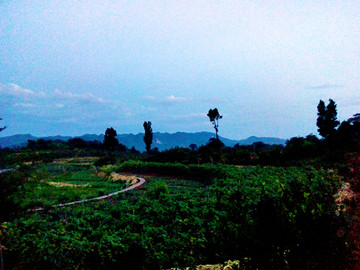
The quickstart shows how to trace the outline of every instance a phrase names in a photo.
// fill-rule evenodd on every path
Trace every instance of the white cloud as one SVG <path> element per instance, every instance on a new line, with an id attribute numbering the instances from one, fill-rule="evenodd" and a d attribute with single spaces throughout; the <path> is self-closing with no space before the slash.
<path id="1" fill-rule="evenodd" d="M 102 98 L 97 97 L 90 93 L 82 94 L 76 94 L 76 93 L 60 91 L 61 90 L 56 89 L 53 93 L 53 97 L 60 99 L 76 101 L 84 102 L 101 103 L 105 103 L 105 100 Z"/>
<path id="2" fill-rule="evenodd" d="M 183 97 L 176 97 L 173 95 L 168 96 L 166 99 L 168 102 L 175 103 L 182 103 L 190 101 L 192 99 L 188 99 Z"/>
<path id="3" fill-rule="evenodd" d="M 60 108 L 64 107 L 64 103 L 83 103 L 102 104 L 107 102 L 102 98 L 94 95 L 90 93 L 80 94 L 65 91 L 61 91 L 57 89 L 52 92 L 48 94 L 42 91 L 36 92 L 23 87 L 13 83 L 7 84 L 9 85 L 0 84 L 0 95 L 2 99 L 7 101 L 15 106 L 21 106 L 25 107 L 26 104 L 29 105 L 31 100 L 32 103 L 37 103 L 46 102 L 46 104 L 51 106 Z M 61 100 L 64 102 L 56 102 L 56 101 Z M 53 103 L 55 99 L 55 105 Z"/>
<path id="4" fill-rule="evenodd" d="M 324 84 L 313 86 L 308 87 L 311 89 L 327 89 L 342 88 L 345 86 L 340 84 L 334 84 L 326 83 Z"/>
<path id="5" fill-rule="evenodd" d="M 36 93 L 28 89 L 22 87 L 16 84 L 11 83 L 7 85 L 0 84 L 0 93 L 1 93 L 7 96 L 21 97 L 25 99 L 29 99 L 27 98 L 36 96 Z"/>
<path id="6" fill-rule="evenodd" d="M 9 89 L 11 93 L 18 95 L 34 95 L 36 94 L 32 91 L 28 89 L 22 87 L 18 85 L 11 83 L 9 85 Z"/>
<path id="7" fill-rule="evenodd" d="M 181 103 L 185 103 L 192 102 L 193 100 L 192 98 L 178 97 L 172 95 L 161 98 L 157 98 L 153 96 L 151 96 L 147 95 L 149 96 L 144 96 L 143 98 L 148 101 L 153 102 L 157 104 L 168 105 Z"/>

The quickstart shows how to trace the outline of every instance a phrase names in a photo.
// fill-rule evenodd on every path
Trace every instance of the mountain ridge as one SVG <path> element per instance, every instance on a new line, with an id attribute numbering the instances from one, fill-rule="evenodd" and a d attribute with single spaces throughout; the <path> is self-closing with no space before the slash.
<path id="1" fill-rule="evenodd" d="M 216 134 L 209 132 L 203 131 L 201 132 L 189 133 L 185 132 L 167 133 L 155 132 L 153 135 L 153 141 L 152 148 L 156 147 L 161 151 L 177 147 L 189 147 L 190 144 L 195 144 L 198 146 L 204 145 L 208 142 L 210 138 L 214 138 Z M 28 140 L 37 140 L 37 139 L 66 141 L 72 138 L 80 138 L 86 141 L 104 141 L 104 134 L 86 134 L 79 136 L 65 136 L 59 135 L 53 136 L 37 137 L 30 134 L 17 134 L 15 135 L 0 137 L 0 147 L 4 148 L 9 147 L 21 147 L 26 146 Z M 234 140 L 219 136 L 220 140 L 227 146 L 234 146 L 235 144 L 244 145 L 250 145 L 256 142 L 262 142 L 268 144 L 285 144 L 286 140 L 274 137 L 261 137 L 251 136 L 245 139 L 239 140 Z M 145 150 L 145 145 L 143 141 L 144 132 L 135 134 L 131 133 L 126 134 L 119 134 L 117 138 L 119 142 L 129 148 L 133 147 L 138 150 L 143 151 Z"/>

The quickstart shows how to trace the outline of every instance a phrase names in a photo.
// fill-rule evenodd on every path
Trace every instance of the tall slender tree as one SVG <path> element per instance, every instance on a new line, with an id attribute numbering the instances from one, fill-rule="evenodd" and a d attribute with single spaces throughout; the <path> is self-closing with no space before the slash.
<path id="1" fill-rule="evenodd" d="M 217 141 L 219 139 L 218 136 L 219 119 L 223 118 L 222 117 L 219 113 L 217 108 L 213 109 L 210 109 L 207 115 L 209 117 L 210 121 L 214 126 L 216 133 L 216 137 Z"/>
<path id="2" fill-rule="evenodd" d="M 143 125 L 144 127 L 145 133 L 143 139 L 145 143 L 146 147 L 146 151 L 149 153 L 151 149 L 151 145 L 153 140 L 153 134 L 151 126 L 151 122 L 149 121 L 145 121 Z"/>
<path id="3" fill-rule="evenodd" d="M 318 111 L 317 115 L 318 115 L 317 121 L 318 131 L 320 135 L 324 137 L 324 131 L 323 133 L 325 123 L 326 113 L 326 109 L 325 104 L 323 100 L 320 100 L 318 105 L 317 107 Z"/>
<path id="4" fill-rule="evenodd" d="M 318 115 L 317 121 L 318 131 L 321 136 L 325 138 L 327 138 L 335 132 L 336 128 L 340 123 L 337 119 L 337 114 L 336 103 L 331 99 L 329 99 L 329 103 L 325 108 L 325 104 L 321 99 L 318 105 L 318 111 L 317 115 Z"/>

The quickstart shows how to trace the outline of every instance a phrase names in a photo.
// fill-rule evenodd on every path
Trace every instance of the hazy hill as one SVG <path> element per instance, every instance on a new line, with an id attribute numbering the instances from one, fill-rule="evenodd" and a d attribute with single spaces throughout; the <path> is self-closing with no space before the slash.
<path id="1" fill-rule="evenodd" d="M 195 144 L 199 146 L 206 144 L 209 140 L 209 139 L 214 137 L 214 133 L 208 132 L 187 133 L 183 132 L 171 133 L 162 133 L 156 132 L 154 134 L 152 148 L 158 147 L 161 150 L 169 149 L 177 146 L 182 147 L 189 147 L 190 144 Z M 75 137 L 63 136 L 35 137 L 29 134 L 17 134 L 19 135 L 8 136 L 0 138 L 0 147 L 21 147 L 26 145 L 28 140 L 35 140 L 39 139 L 52 140 L 59 140 L 66 141 L 71 138 L 75 138 Z M 237 143 L 241 145 L 248 145 L 257 142 L 262 142 L 268 144 L 285 144 L 286 140 L 277 138 L 265 137 L 257 137 L 253 136 L 246 139 L 240 140 L 233 140 L 222 137 L 219 138 L 228 146 L 233 146 Z M 130 148 L 134 146 L 137 149 L 141 151 L 145 151 L 145 145 L 143 141 L 144 133 L 140 133 L 136 134 L 119 134 L 117 137 L 119 142 Z M 86 134 L 81 136 L 75 136 L 77 138 L 81 138 L 87 141 L 104 141 L 104 134 Z"/>
<path id="2" fill-rule="evenodd" d="M 5 147 L 13 147 L 26 145 L 27 141 L 30 140 L 35 140 L 38 138 L 28 134 L 18 134 L 16 135 L 8 136 L 0 138 L 0 146 L 4 148 Z"/>

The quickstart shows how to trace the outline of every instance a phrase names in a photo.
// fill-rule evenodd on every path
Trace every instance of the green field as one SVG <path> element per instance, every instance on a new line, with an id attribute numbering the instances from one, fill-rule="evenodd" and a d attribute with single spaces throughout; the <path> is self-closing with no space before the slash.
<path id="1" fill-rule="evenodd" d="M 17 199 L 22 209 L 27 209 L 41 207 L 48 207 L 52 205 L 91 198 L 120 190 L 126 187 L 126 182 L 122 181 L 115 181 L 109 177 L 100 177 L 95 167 L 91 166 L 87 163 L 76 163 L 71 160 L 64 160 L 60 163 L 41 164 L 32 168 L 26 184 L 18 194 Z"/>
<path id="2" fill-rule="evenodd" d="M 343 254 L 346 250 L 344 238 L 337 233 L 343 221 L 342 217 L 336 214 L 334 195 L 341 184 L 339 176 L 335 172 L 307 167 L 302 168 L 260 167 L 240 167 L 225 165 L 192 165 L 131 161 L 111 166 L 96 167 L 63 159 L 63 162 L 43 163 L 29 170 L 26 184 L 18 191 L 18 202 L 23 213 L 2 225 L 5 230 L 0 241 L 6 248 L 4 257 L 10 268 L 15 265 L 20 269 L 111 269 L 117 267 L 124 269 L 152 269 L 193 266 L 204 263 L 217 263 L 229 260 L 240 260 L 240 269 L 283 269 L 296 266 L 302 268 L 340 266 L 343 262 Z M 146 184 L 138 189 L 117 195 L 109 199 L 59 208 L 50 208 L 54 204 L 94 197 L 125 188 L 129 184 L 124 181 L 114 181 L 110 175 L 115 172 L 129 176 L 129 172 L 146 177 Z M 29 212 L 25 210 L 46 205 L 45 211 Z"/>

